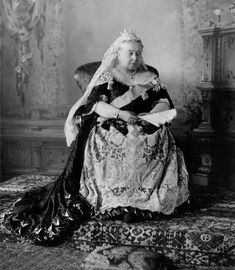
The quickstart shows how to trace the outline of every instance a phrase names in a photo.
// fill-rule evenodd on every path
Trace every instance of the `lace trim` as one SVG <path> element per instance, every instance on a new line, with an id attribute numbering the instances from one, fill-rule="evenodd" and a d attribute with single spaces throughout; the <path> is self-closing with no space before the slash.
<path id="1" fill-rule="evenodd" d="M 100 85 L 106 83 L 111 84 L 109 83 L 113 83 L 113 77 L 109 72 L 105 72 L 103 73 L 102 73 L 98 80 L 96 85 Z"/>

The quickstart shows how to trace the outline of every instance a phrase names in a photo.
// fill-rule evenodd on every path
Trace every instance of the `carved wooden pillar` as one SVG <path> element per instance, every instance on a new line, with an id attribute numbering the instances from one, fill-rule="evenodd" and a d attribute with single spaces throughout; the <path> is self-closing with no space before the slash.
<path id="1" fill-rule="evenodd" d="M 212 28 L 204 29 L 199 31 L 203 40 L 203 52 L 201 72 L 201 82 L 199 88 L 203 98 L 204 104 L 202 109 L 203 115 L 203 120 L 200 126 L 194 130 L 194 141 L 197 146 L 201 160 L 201 165 L 195 172 L 193 178 L 193 182 L 204 185 L 218 184 L 235 188 L 235 155 L 235 26 L 228 28 Z"/>

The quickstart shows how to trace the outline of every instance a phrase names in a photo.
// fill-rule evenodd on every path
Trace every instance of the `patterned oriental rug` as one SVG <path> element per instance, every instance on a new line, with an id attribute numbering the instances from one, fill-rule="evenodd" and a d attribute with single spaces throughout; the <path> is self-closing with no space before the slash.
<path id="1" fill-rule="evenodd" d="M 62 248 L 68 249 L 72 252 L 85 252 L 89 254 L 83 266 L 87 269 L 99 269 L 97 268 L 91 268 L 95 258 L 101 260 L 103 264 L 102 269 L 122 269 L 117 266 L 118 260 L 114 260 L 118 250 L 126 250 L 130 253 L 144 251 L 155 252 L 159 256 L 163 256 L 178 265 L 183 265 L 195 267 L 193 269 L 222 269 L 235 269 L 235 192 L 219 188 L 209 189 L 205 187 L 191 186 L 191 200 L 189 208 L 183 212 L 179 212 L 169 217 L 153 222 L 143 222 L 128 224 L 121 221 L 89 221 L 80 226 L 67 241 L 63 244 Z M 19 242 L 22 244 L 24 241 L 6 229 L 2 224 L 4 213 L 24 192 L 44 185 L 55 180 L 55 177 L 42 175 L 22 175 L 7 181 L 0 183 L 0 242 L 7 244 Z M 111 264 L 110 258 L 115 261 L 116 265 L 110 268 L 106 266 Z M 122 254 L 123 258 L 130 258 L 130 254 L 126 257 Z M 129 267 L 128 269 L 137 269 Z"/>
<path id="2" fill-rule="evenodd" d="M 68 270 L 81 270 L 82 268 L 80 267 L 85 257 L 85 253 L 77 251 L 70 251 L 70 250 L 58 247 L 45 247 L 33 245 L 24 244 L 20 243 L 8 243 L 0 242 L 0 269 L 5 270 Z"/>

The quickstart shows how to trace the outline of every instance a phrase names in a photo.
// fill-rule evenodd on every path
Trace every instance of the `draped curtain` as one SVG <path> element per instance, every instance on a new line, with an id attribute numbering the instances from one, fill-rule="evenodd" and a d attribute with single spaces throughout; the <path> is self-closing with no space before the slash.
<path id="1" fill-rule="evenodd" d="M 16 74 L 16 81 L 17 91 L 19 95 L 21 95 L 23 86 L 27 83 L 29 75 L 29 62 L 33 55 L 30 50 L 29 42 L 30 34 L 32 30 L 38 21 L 40 17 L 42 9 L 43 4 L 43 0 L 3 0 L 4 20 L 6 24 L 8 30 L 11 37 L 15 39 L 18 45 L 17 48 L 17 56 L 15 68 Z"/>

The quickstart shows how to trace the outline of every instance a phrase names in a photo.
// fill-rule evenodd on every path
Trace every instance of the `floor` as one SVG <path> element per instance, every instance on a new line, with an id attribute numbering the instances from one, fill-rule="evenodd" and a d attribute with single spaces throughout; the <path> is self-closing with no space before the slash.
<path id="1" fill-rule="evenodd" d="M 5 270 L 71 270 L 92 270 L 81 266 L 87 254 L 77 251 L 72 251 L 68 249 L 59 247 L 45 247 L 28 244 L 12 243 L 4 243 L 0 242 L 0 269 Z M 166 266 L 161 270 L 173 270 L 177 269 L 184 270 L 204 270 L 208 269 L 213 270 L 230 270 L 235 269 L 230 267 L 214 267 L 190 266 L 190 267 L 182 265 L 169 265 L 171 266 Z M 125 270 L 124 268 L 119 270 Z"/>

